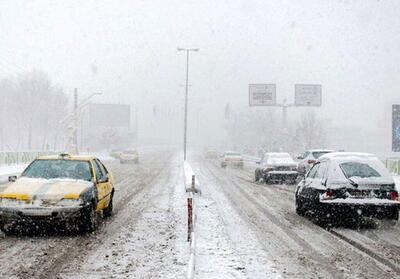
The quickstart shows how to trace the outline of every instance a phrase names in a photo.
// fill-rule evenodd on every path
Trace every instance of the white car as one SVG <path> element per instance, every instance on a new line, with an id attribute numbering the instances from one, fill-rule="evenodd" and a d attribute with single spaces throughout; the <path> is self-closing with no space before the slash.
<path id="1" fill-rule="evenodd" d="M 226 168 L 228 166 L 243 168 L 243 159 L 242 155 L 238 152 L 232 151 L 226 151 L 221 157 L 221 166 L 222 168 Z"/>
<path id="2" fill-rule="evenodd" d="M 306 174 L 317 160 L 321 156 L 335 151 L 331 150 L 323 149 L 314 149 L 312 150 L 308 150 L 296 158 L 300 160 L 298 164 L 298 169 L 299 173 L 304 174 Z"/>
<path id="3" fill-rule="evenodd" d="M 294 184 L 296 181 L 298 174 L 297 168 L 297 164 L 288 153 L 280 152 L 276 152 L 274 153 L 265 153 L 260 163 L 260 167 L 255 170 L 255 182 L 259 181 L 261 178 L 267 183 L 276 182 L 280 183 L 287 182 Z"/>

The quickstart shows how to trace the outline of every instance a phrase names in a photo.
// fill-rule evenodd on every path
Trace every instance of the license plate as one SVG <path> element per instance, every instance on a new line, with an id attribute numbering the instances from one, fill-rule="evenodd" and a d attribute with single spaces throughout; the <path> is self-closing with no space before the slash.
<path id="1" fill-rule="evenodd" d="M 352 198 L 353 197 L 360 198 L 371 198 L 372 196 L 371 192 L 369 191 L 355 191 L 351 193 Z"/>

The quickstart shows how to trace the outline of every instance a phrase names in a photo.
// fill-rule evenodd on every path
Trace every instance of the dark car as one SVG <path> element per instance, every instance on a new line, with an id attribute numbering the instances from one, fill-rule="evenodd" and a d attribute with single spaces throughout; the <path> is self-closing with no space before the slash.
<path id="1" fill-rule="evenodd" d="M 288 153 L 280 152 L 272 152 L 268 153 L 265 153 L 262 159 L 261 158 L 260 166 L 256 168 L 255 173 L 255 180 L 256 182 L 262 179 L 267 183 L 271 183 L 275 182 L 280 183 L 286 182 L 294 184 L 296 181 L 298 174 L 297 168 L 297 164 Z"/>
<path id="2" fill-rule="evenodd" d="M 392 219 L 397 220 L 399 215 L 398 211 L 400 203 L 398 193 L 395 189 L 395 184 L 393 179 L 381 161 L 375 156 L 371 154 L 361 153 L 343 153 L 335 152 L 321 156 L 313 166 L 302 181 L 297 185 L 295 194 L 296 202 L 296 212 L 300 215 L 310 212 L 323 220 L 335 220 L 336 217 L 354 217 L 363 216 Z"/>

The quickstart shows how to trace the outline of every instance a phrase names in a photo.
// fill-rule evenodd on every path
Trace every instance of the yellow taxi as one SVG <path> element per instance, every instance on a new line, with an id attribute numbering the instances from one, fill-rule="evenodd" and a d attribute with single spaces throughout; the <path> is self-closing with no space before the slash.
<path id="1" fill-rule="evenodd" d="M 139 163 L 139 155 L 137 151 L 135 150 L 124 150 L 120 155 L 120 162 L 121 164 L 130 163 L 135 163 L 135 164 Z"/>
<path id="2" fill-rule="evenodd" d="M 30 223 L 37 227 L 59 223 L 72 223 L 81 231 L 93 232 L 98 226 L 100 213 L 105 217 L 112 216 L 114 189 L 112 175 L 100 160 L 94 157 L 84 157 L 65 154 L 39 157 L 29 164 L 19 178 L 10 175 L 9 182 L 0 193 L 0 229 L 6 233 L 14 231 L 19 225 Z"/>

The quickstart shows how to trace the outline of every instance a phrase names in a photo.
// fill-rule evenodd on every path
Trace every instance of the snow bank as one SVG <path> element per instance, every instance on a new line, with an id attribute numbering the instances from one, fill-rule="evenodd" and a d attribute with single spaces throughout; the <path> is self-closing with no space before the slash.
<path id="1" fill-rule="evenodd" d="M 11 165 L 0 165 L 0 176 L 5 176 L 22 172 L 27 165 L 28 164 L 13 164 Z"/>

